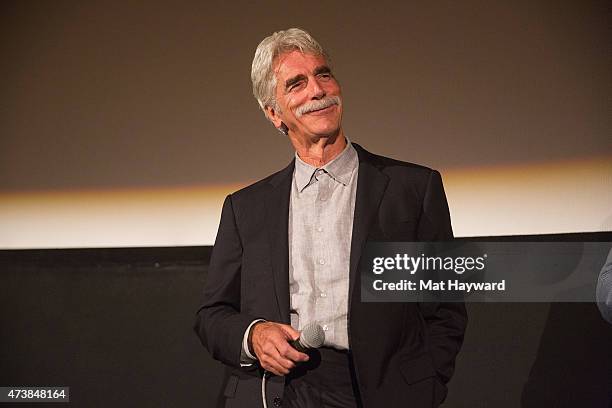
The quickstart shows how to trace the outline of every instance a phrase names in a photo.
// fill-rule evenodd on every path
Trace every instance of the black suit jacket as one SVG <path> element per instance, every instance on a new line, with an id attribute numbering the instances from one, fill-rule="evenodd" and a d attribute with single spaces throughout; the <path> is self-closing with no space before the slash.
<path id="1" fill-rule="evenodd" d="M 436 406 L 446 397 L 446 384 L 453 373 L 455 358 L 462 344 L 467 318 L 464 303 L 361 303 L 358 263 L 366 241 L 432 241 L 453 239 L 447 202 L 439 173 L 428 168 L 372 154 L 353 143 L 358 153 L 359 165 L 350 259 L 348 335 L 362 401 L 366 407 L 393 406 L 429 407 Z M 204 293 L 204 301 L 198 313 L 195 329 L 203 344 L 215 358 L 227 366 L 222 399 L 229 406 L 261 406 L 259 390 L 261 367 L 243 368 L 239 366 L 243 335 L 249 324 L 257 318 L 289 324 L 288 221 L 290 191 L 294 166 L 294 161 L 283 170 L 227 197 L 224 203 L 219 230 L 213 250 Z M 268 396 L 270 407 L 282 397 L 283 377 L 273 377 L 269 384 Z"/>

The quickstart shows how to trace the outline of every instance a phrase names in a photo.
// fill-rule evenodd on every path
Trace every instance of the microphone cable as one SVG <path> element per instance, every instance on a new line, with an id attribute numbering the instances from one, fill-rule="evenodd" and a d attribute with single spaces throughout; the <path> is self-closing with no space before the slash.
<path id="1" fill-rule="evenodd" d="M 266 381 L 268 372 L 269 371 L 265 370 L 262 377 L 261 392 L 262 398 L 262 402 L 263 408 L 267 408 L 266 393 Z"/>

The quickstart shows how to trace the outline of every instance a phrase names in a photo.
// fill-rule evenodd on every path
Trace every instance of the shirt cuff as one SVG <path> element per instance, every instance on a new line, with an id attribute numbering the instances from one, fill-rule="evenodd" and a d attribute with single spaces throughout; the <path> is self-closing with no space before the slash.
<path id="1" fill-rule="evenodd" d="M 248 343 L 248 339 L 250 331 L 253 325 L 258 322 L 265 321 L 264 319 L 257 319 L 250 323 L 250 324 L 245 331 L 243 337 L 240 364 L 241 367 L 250 366 L 256 361 L 257 361 L 257 357 L 252 355 L 249 350 Z"/>

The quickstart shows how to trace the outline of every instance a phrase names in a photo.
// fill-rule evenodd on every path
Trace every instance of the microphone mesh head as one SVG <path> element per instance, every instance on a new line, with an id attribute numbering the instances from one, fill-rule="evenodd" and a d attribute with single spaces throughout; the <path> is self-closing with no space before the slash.
<path id="1" fill-rule="evenodd" d="M 301 340 L 302 344 L 308 348 L 318 348 L 322 346 L 324 342 L 325 338 L 325 332 L 319 324 L 315 322 L 306 324 L 301 333 Z"/>

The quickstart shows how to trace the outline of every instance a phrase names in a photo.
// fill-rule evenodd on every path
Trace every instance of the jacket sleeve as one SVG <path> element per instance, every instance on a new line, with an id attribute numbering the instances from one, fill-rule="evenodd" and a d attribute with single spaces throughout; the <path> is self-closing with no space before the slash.
<path id="1" fill-rule="evenodd" d="M 203 296 L 203 301 L 198 311 L 194 328 L 202 343 L 215 359 L 234 367 L 240 367 L 240 361 L 244 332 L 256 317 L 241 312 L 241 282 L 242 246 L 232 203 L 232 199 L 229 195 L 225 200 L 222 211 L 221 219 L 208 270 Z"/>
<path id="2" fill-rule="evenodd" d="M 441 380 L 445 383 L 449 381 L 454 371 L 455 359 L 461 347 L 467 325 L 467 314 L 464 302 L 426 302 L 419 305 L 428 329 L 428 335 L 429 345 L 437 372 Z M 453 235 L 448 206 L 440 174 L 436 171 L 431 171 L 423 201 L 421 217 L 418 226 L 418 240 L 427 242 L 453 240 Z"/>

